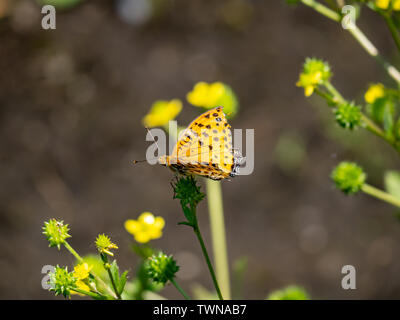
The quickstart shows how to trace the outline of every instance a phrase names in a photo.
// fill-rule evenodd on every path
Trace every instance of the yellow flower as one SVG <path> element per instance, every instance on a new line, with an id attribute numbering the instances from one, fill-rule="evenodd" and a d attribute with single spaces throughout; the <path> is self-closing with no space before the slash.
<path id="1" fill-rule="evenodd" d="M 100 251 L 98 252 L 109 254 L 107 255 L 113 256 L 114 254 L 109 250 L 114 249 L 118 249 L 118 247 L 116 244 L 112 243 L 110 238 L 104 234 L 100 234 L 96 239 L 95 243 L 97 248 Z"/>
<path id="2" fill-rule="evenodd" d="M 163 126 L 171 120 L 175 119 L 176 116 L 181 112 L 182 108 L 182 102 L 178 99 L 174 99 L 170 101 L 160 100 L 153 103 L 149 113 L 142 119 L 142 122 L 145 127 L 152 127 Z"/>
<path id="3" fill-rule="evenodd" d="M 373 84 L 369 87 L 364 96 L 366 102 L 371 104 L 375 102 L 376 99 L 383 97 L 385 93 L 384 89 L 385 89 L 383 84 L 379 83 L 377 84 Z"/>
<path id="4" fill-rule="evenodd" d="M 302 74 L 301 73 L 299 81 L 295 84 L 297 85 L 295 86 L 304 87 L 304 95 L 307 97 L 311 96 L 314 91 L 316 87 L 320 82 L 322 77 L 322 73 L 319 71 L 316 72 L 311 74 Z"/>
<path id="5" fill-rule="evenodd" d="M 79 264 L 74 267 L 74 274 L 73 272 L 74 277 L 80 280 L 86 279 L 89 275 L 90 272 L 93 267 L 84 262 L 84 263 Z"/>
<path id="6" fill-rule="evenodd" d="M 90 288 L 87 284 L 80 280 L 77 280 L 75 284 L 77 288 L 85 291 L 90 292 Z M 85 296 L 85 295 L 79 292 L 77 292 L 73 290 L 71 290 L 71 294 L 77 294 L 81 296 Z"/>
<path id="7" fill-rule="evenodd" d="M 296 84 L 296 86 L 304 88 L 304 93 L 306 97 L 310 97 L 319 84 L 320 85 L 329 80 L 332 75 L 329 64 L 321 60 L 314 58 L 307 58 L 303 66 L 303 70 L 299 77 L 299 79 Z"/>
<path id="8" fill-rule="evenodd" d="M 220 82 L 209 83 L 203 82 L 198 82 L 193 88 L 187 95 L 187 101 L 194 106 L 201 107 L 209 109 L 219 106 L 223 106 L 225 113 L 230 114 L 236 114 L 238 107 L 238 103 L 235 95 L 230 87 Z"/>
<path id="9" fill-rule="evenodd" d="M 86 263 L 77 264 L 74 268 L 73 276 L 77 279 L 76 283 L 75 283 L 77 287 L 78 288 L 85 291 L 90 291 L 90 287 L 83 281 L 81 280 L 84 280 L 89 277 L 89 274 L 92 268 L 92 266 L 90 266 Z M 80 293 L 72 290 L 70 294 L 77 294 L 82 296 L 84 295 Z"/>
<path id="10" fill-rule="evenodd" d="M 187 94 L 187 98 L 188 102 L 195 106 L 207 108 L 212 108 L 217 106 L 216 104 L 223 94 L 225 90 L 224 86 L 221 82 L 217 82 L 210 84 L 203 82 L 198 82 L 194 87 L 192 91 Z"/>
<path id="11" fill-rule="evenodd" d="M 162 234 L 162 230 L 165 224 L 164 218 L 160 217 L 155 217 L 152 213 L 148 212 L 143 212 L 137 220 L 130 219 L 125 222 L 125 229 L 134 236 L 136 241 L 142 243 L 146 243 L 153 239 L 161 238 Z"/>
<path id="12" fill-rule="evenodd" d="M 383 9 L 388 9 L 390 2 L 390 0 L 375 0 L 375 4 L 378 8 Z"/>
<path id="13" fill-rule="evenodd" d="M 400 11 L 400 0 L 392 0 L 392 6 L 393 10 L 398 11 Z"/>

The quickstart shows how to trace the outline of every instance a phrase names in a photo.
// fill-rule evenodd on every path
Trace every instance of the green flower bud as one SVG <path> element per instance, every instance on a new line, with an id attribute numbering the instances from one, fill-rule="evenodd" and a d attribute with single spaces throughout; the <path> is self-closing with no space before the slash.
<path id="1" fill-rule="evenodd" d="M 165 284 L 168 280 L 172 280 L 175 276 L 176 272 L 178 272 L 179 268 L 176 263 L 172 256 L 168 256 L 160 251 L 159 253 L 154 255 L 147 260 L 146 268 L 149 276 L 154 282 L 159 283 Z"/>
<path id="2" fill-rule="evenodd" d="M 62 294 L 65 298 L 69 297 L 71 292 L 70 292 L 75 286 L 77 279 L 74 277 L 73 272 L 68 272 L 68 267 L 62 268 L 57 265 L 54 271 L 54 272 L 49 273 L 50 280 L 49 281 L 50 287 L 51 285 L 50 291 L 54 291 L 56 296 L 57 295 Z"/>
<path id="3" fill-rule="evenodd" d="M 346 194 L 354 194 L 358 192 L 361 188 L 365 182 L 367 176 L 361 167 L 354 163 L 348 162 L 342 162 L 332 171 L 331 177 L 335 184 L 337 188 L 344 192 Z"/>
<path id="4" fill-rule="evenodd" d="M 289 287 L 279 290 L 274 291 L 269 295 L 267 299 L 270 300 L 309 300 L 309 297 L 307 293 L 303 288 L 296 286 L 289 286 Z"/>
<path id="5" fill-rule="evenodd" d="M 191 176 L 186 177 L 177 178 L 176 183 L 173 183 L 174 195 L 174 199 L 180 199 L 183 206 L 186 206 L 187 204 L 191 204 L 195 207 L 206 195 L 200 191 L 200 187 L 196 185 L 196 180 Z"/>
<path id="6" fill-rule="evenodd" d="M 63 221 L 58 221 L 55 219 L 50 219 L 49 221 L 44 222 L 43 232 L 46 236 L 46 237 L 49 242 L 49 246 L 52 247 L 57 246 L 58 249 L 60 249 L 60 245 L 64 243 L 67 238 L 71 237 L 68 233 L 69 229 L 67 224 L 64 225 Z"/>
<path id="7" fill-rule="evenodd" d="M 113 256 L 114 254 L 109 250 L 114 249 L 118 249 L 118 247 L 116 244 L 112 243 L 110 238 L 104 234 L 100 234 L 96 239 L 95 244 L 99 252 L 109 254 L 107 255 Z"/>
<path id="8" fill-rule="evenodd" d="M 334 110 L 334 111 L 337 123 L 343 128 L 352 130 L 361 124 L 361 109 L 353 103 L 345 103 L 340 105 Z"/>

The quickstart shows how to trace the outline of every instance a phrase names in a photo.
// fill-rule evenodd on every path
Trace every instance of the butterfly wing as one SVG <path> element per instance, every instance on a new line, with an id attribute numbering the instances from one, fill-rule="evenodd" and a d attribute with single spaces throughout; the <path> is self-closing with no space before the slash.
<path id="1" fill-rule="evenodd" d="M 217 107 L 204 113 L 194 120 L 182 133 L 172 153 L 168 158 L 171 167 L 184 174 L 195 174 L 217 180 L 223 179 L 234 175 L 236 167 L 235 157 L 232 151 L 232 137 L 230 129 L 231 127 L 228 123 L 221 107 Z"/>

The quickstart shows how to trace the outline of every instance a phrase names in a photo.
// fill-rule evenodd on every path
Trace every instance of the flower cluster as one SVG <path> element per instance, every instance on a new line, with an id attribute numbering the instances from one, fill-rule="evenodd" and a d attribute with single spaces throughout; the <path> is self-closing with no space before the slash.
<path id="1" fill-rule="evenodd" d="M 330 66 L 325 62 L 321 60 L 313 58 L 307 58 L 304 64 L 303 68 L 303 72 L 300 74 L 298 82 L 295 84 L 299 87 L 304 87 L 304 93 L 306 97 L 311 96 L 314 91 L 318 85 L 323 84 L 324 82 L 329 80 L 332 74 L 331 73 Z"/>
<path id="2" fill-rule="evenodd" d="M 154 282 L 159 283 L 165 284 L 168 280 L 172 280 L 175 276 L 179 269 L 175 261 L 172 256 L 168 256 L 160 251 L 159 253 L 154 255 L 148 259 L 146 267 L 147 273 L 148 271 L 149 276 Z"/>
<path id="3" fill-rule="evenodd" d="M 155 217 L 152 213 L 148 212 L 143 212 L 137 220 L 130 219 L 125 222 L 125 229 L 134 236 L 135 240 L 140 243 L 146 243 L 151 240 L 160 238 L 162 235 L 162 230 L 165 225 L 165 220 L 161 217 Z"/>
<path id="4" fill-rule="evenodd" d="M 194 106 L 201 107 L 209 109 L 216 107 L 220 105 L 224 107 L 224 111 L 227 113 L 228 117 L 231 117 L 237 113 L 238 109 L 238 102 L 236 97 L 232 89 L 227 85 L 223 83 L 219 82 L 210 83 L 202 82 L 198 82 L 193 88 L 187 95 L 188 102 Z"/>
<path id="5" fill-rule="evenodd" d="M 362 116 L 361 112 L 361 108 L 358 106 L 354 105 L 354 103 L 343 103 L 338 106 L 334 111 L 337 123 L 343 128 L 352 130 L 353 129 L 360 125 Z"/>
<path id="6" fill-rule="evenodd" d="M 64 244 L 66 239 L 70 237 L 71 237 L 68 233 L 69 229 L 68 224 L 64 224 L 63 221 L 58 221 L 55 219 L 51 219 L 48 221 L 46 221 L 44 226 L 42 229 L 44 230 L 43 233 L 46 237 L 49 242 L 49 247 L 55 247 L 55 246 L 59 249 L 60 249 L 60 245 Z"/>
<path id="7" fill-rule="evenodd" d="M 96 239 L 95 244 L 97 248 L 100 253 L 104 253 L 109 255 L 111 256 L 115 255 L 109 250 L 114 249 L 118 249 L 118 247 L 116 244 L 112 243 L 110 238 L 106 235 L 104 234 L 100 234 Z"/>
<path id="8" fill-rule="evenodd" d="M 178 99 L 174 99 L 170 101 L 161 100 L 154 102 L 148 114 L 143 118 L 142 122 L 144 126 L 149 128 L 153 127 L 162 126 L 166 125 L 168 122 L 176 118 L 177 115 L 181 112 L 182 108 L 182 102 Z"/>
<path id="9" fill-rule="evenodd" d="M 57 265 L 54 271 L 49 274 L 49 278 L 50 290 L 55 292 L 55 295 L 59 295 L 62 294 L 65 298 L 69 297 L 71 292 L 71 288 L 75 287 L 76 282 L 77 280 L 74 275 L 73 272 L 68 272 L 68 268 L 67 267 L 63 268 Z"/>
<path id="10" fill-rule="evenodd" d="M 350 162 L 341 162 L 332 172 L 331 177 L 335 184 L 338 189 L 342 191 L 346 194 L 355 194 L 361 189 L 365 182 L 367 176 L 361 167 L 354 163 Z"/>

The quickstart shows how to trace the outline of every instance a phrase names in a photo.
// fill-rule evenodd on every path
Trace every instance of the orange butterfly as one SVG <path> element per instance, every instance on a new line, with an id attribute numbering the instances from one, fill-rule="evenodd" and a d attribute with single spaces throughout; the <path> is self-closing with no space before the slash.
<path id="1" fill-rule="evenodd" d="M 206 177 L 215 180 L 219 180 L 235 176 L 243 159 L 238 151 L 232 150 L 232 135 L 230 130 L 231 126 L 228 123 L 221 107 L 217 107 L 204 113 L 194 120 L 190 124 L 182 133 L 171 155 L 167 156 L 161 156 L 158 161 L 162 165 L 167 166 L 174 171 L 184 175 L 197 175 Z"/>

